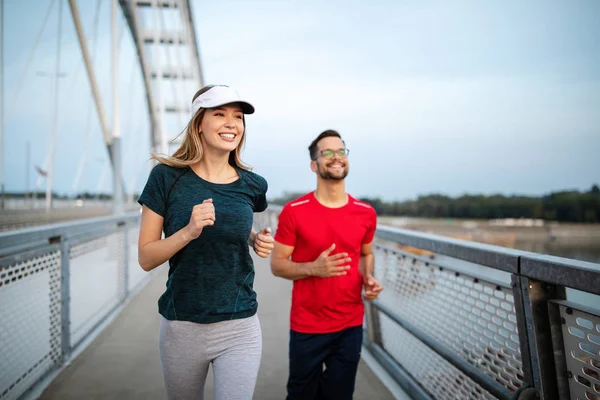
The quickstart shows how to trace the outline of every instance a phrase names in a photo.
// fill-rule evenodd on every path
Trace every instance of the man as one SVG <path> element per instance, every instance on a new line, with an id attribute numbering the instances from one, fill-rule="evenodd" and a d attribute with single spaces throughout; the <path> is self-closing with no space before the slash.
<path id="1" fill-rule="evenodd" d="M 309 147 L 312 171 L 317 175 L 317 190 L 286 204 L 280 215 L 270 266 L 274 275 L 294 281 L 292 298 L 289 358 L 288 400 L 309 399 L 352 399 L 362 343 L 362 329 L 364 310 L 361 294 L 363 287 L 368 300 L 374 300 L 383 289 L 373 276 L 374 262 L 372 243 L 376 227 L 376 213 L 370 205 L 357 200 L 345 192 L 345 179 L 348 173 L 348 150 L 337 131 L 327 130 L 319 135 Z"/>

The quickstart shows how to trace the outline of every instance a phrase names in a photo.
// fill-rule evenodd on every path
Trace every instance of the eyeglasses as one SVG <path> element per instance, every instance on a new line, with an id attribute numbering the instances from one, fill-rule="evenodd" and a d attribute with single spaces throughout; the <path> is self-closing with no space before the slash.
<path id="1" fill-rule="evenodd" d="M 344 149 L 333 150 L 329 149 L 322 150 L 320 151 L 320 155 L 325 158 L 333 158 L 335 154 L 336 155 L 343 158 L 343 157 L 347 157 L 349 154 L 349 149 L 344 148 Z"/>

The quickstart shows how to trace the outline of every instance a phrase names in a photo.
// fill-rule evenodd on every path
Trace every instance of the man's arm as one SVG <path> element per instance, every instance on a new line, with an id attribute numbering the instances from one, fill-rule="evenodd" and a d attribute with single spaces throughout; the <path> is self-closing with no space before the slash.
<path id="1" fill-rule="evenodd" d="M 306 278 L 312 276 L 325 277 L 329 277 L 346 275 L 346 271 L 351 267 L 347 264 L 351 261 L 347 253 L 341 253 L 330 256 L 330 254 L 335 248 L 335 244 L 321 253 L 315 261 L 304 263 L 291 262 L 290 258 L 294 250 L 294 246 L 287 246 L 276 241 L 271 256 L 271 270 L 274 275 L 285 279 L 294 280 Z"/>
<path id="2" fill-rule="evenodd" d="M 374 271 L 374 265 L 373 242 L 361 245 L 361 256 L 359 265 L 359 269 L 363 277 L 365 294 L 364 295 L 367 300 L 371 301 L 378 297 L 378 296 L 383 289 L 383 287 L 373 275 Z"/>
<path id="3" fill-rule="evenodd" d="M 361 245 L 361 253 L 359 265 L 359 269 L 361 274 L 364 278 L 372 277 L 374 272 L 374 261 L 373 246 L 373 242 L 369 242 L 371 243 Z"/>

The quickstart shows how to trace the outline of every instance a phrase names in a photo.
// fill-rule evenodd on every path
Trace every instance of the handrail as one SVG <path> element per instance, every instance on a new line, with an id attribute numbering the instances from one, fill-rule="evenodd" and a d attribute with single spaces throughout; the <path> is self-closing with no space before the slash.
<path id="1" fill-rule="evenodd" d="M 506 248 L 498 246 L 445 237 L 411 230 L 385 226 L 377 226 L 376 237 L 423 249 L 473 263 L 542 281 L 547 283 L 556 284 L 598 295 L 600 295 L 600 264 L 541 254 Z"/>
<path id="2" fill-rule="evenodd" d="M 598 295 L 600 295 L 600 265 L 594 263 L 575 260 L 552 256 L 535 254 L 522 257 L 520 261 L 520 274 L 527 277 L 548 283 L 560 285 Z"/>
<path id="3" fill-rule="evenodd" d="M 466 261 L 513 273 L 518 273 L 518 258 L 529 253 L 522 251 L 514 250 L 492 245 L 445 237 L 437 235 L 411 230 L 387 226 L 378 225 L 375 235 L 379 238 L 392 241 L 442 254 Z"/>
<path id="4" fill-rule="evenodd" d="M 140 216 L 140 212 L 130 212 L 120 215 L 116 215 L 64 222 L 25 228 L 17 230 L 4 232 L 0 232 L 0 256 L 16 251 L 21 251 L 56 241 L 56 238 L 69 238 L 95 231 L 98 231 L 112 226 L 116 228 L 123 223 L 136 220 Z"/>

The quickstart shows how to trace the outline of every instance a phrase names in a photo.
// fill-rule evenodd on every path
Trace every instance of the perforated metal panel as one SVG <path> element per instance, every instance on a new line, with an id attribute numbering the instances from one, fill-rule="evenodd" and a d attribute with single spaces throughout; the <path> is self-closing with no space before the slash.
<path id="1" fill-rule="evenodd" d="M 0 261 L 0 347 L 1 351 L 0 364 L 0 399 L 16 399 L 39 379 L 61 362 L 61 304 L 60 300 L 61 254 L 55 245 Z"/>
<path id="2" fill-rule="evenodd" d="M 374 272 L 385 288 L 379 299 L 402 318 L 421 329 L 510 390 L 515 391 L 522 385 L 523 377 L 514 303 L 511 289 L 440 267 L 431 262 L 377 247 L 377 267 Z M 465 376 L 450 368 L 434 366 L 442 359 L 429 349 L 423 350 L 432 354 L 428 357 L 414 354 L 416 347 L 405 345 L 398 341 L 399 332 L 389 327 L 382 331 L 383 347 L 390 353 L 404 359 L 419 358 L 437 360 L 434 364 L 429 363 L 422 369 L 433 368 L 430 372 L 438 375 L 437 379 L 427 379 L 420 383 L 434 393 L 444 394 L 445 398 L 485 398 L 484 391 Z M 455 383 L 450 386 L 441 378 L 444 374 Z M 410 368 L 406 363 L 402 361 L 403 367 Z M 456 391 L 449 389 L 456 386 Z M 409 335 L 406 331 L 402 337 Z"/>
<path id="3" fill-rule="evenodd" d="M 79 257 L 92 252 L 100 248 L 106 247 L 108 238 L 107 236 L 102 236 L 80 243 L 71 246 L 69 252 L 71 260 L 72 259 Z"/>
<path id="4" fill-rule="evenodd" d="M 469 399 L 486 400 L 496 399 L 469 378 L 438 355 L 407 331 L 398 325 L 383 313 L 379 312 L 381 333 L 387 352 L 393 357 L 416 379 L 422 384 L 424 388 L 438 400 L 448 399 L 459 400 Z"/>
<path id="5" fill-rule="evenodd" d="M 123 259 L 123 243 L 124 239 L 123 232 L 116 232 L 72 246 L 70 250 L 70 291 L 71 295 L 70 316 L 71 341 L 74 346 L 112 309 L 118 304 L 120 297 L 120 264 Z"/>
<path id="6" fill-rule="evenodd" d="M 569 383 L 571 399 L 600 400 L 600 316 L 563 305 L 559 305 L 560 313 L 565 322 L 563 326 L 563 337 L 567 366 L 570 376 Z"/>
<path id="7" fill-rule="evenodd" d="M 128 216 L 109 218 L 101 222 L 78 221 L 54 227 L 43 227 L 30 233 L 36 240 L 31 240 L 29 232 L 17 231 L 4 236 L 0 243 L 0 254 L 9 254 L 0 260 L 0 400 L 17 399 L 69 359 L 70 352 L 100 324 L 125 298 L 126 273 L 130 271 L 130 264 L 137 266 L 137 232 L 141 215 L 136 213 Z M 137 280 L 137 287 L 141 289 L 144 279 Z M 147 282 L 152 275 L 141 272 L 148 277 Z M 125 246 L 132 246 L 126 253 Z M 126 225 L 134 228 L 125 230 Z M 134 257 L 135 263 L 128 262 Z"/>

